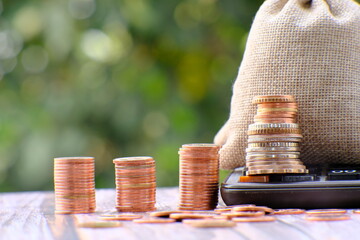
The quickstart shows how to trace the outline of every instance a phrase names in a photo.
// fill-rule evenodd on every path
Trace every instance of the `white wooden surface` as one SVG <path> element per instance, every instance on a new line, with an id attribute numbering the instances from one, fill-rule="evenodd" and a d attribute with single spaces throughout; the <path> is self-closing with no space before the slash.
<path id="1" fill-rule="evenodd" d="M 95 220 L 100 213 L 114 211 L 115 195 L 115 190 L 111 189 L 97 190 L 97 213 L 93 214 L 65 215 L 54 215 L 54 194 L 50 192 L 36 192 L 4 193 L 0 194 L 0 240 L 17 239 L 35 240 L 52 239 L 62 239 L 66 240 L 79 239 L 92 239 L 96 240 L 117 239 L 131 240 L 144 239 L 154 240 L 161 239 L 188 240 L 202 240 L 219 239 L 232 240 L 240 239 L 247 240 L 251 239 L 262 240 L 272 239 L 277 240 L 282 239 L 291 240 L 314 239 L 329 240 L 344 239 L 349 240 L 360 239 L 360 215 L 352 214 L 352 220 L 332 222 L 311 222 L 304 220 L 304 215 L 279 216 L 277 222 L 259 223 L 238 223 L 236 227 L 223 229 L 219 228 L 205 229 L 198 229 L 178 223 L 168 224 L 138 224 L 130 222 L 126 222 L 123 227 L 109 229 L 94 229 L 76 228 L 75 221 L 82 221 Z M 157 193 L 157 209 L 162 210 L 176 209 L 178 194 L 178 188 L 160 188 Z"/>

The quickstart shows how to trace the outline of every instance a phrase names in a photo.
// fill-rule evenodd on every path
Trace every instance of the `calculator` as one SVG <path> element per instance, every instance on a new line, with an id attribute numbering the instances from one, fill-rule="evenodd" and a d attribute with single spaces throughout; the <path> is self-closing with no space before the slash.
<path id="1" fill-rule="evenodd" d="M 246 175 L 246 169 L 242 167 L 234 169 L 222 184 L 220 190 L 222 199 L 226 205 L 253 204 L 266 206 L 279 209 L 284 208 L 301 208 L 305 209 L 326 208 L 360 208 L 360 165 L 344 165 L 322 166 L 313 165 L 307 167 L 310 173 L 302 174 L 273 174 L 267 175 L 267 182 L 241 182 L 240 179 Z"/>

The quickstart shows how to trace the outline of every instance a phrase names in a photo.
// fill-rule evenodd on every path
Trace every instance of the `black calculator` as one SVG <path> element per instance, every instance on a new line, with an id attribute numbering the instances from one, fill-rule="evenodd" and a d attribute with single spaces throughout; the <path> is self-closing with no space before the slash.
<path id="1" fill-rule="evenodd" d="M 268 175 L 268 181 L 260 183 L 258 182 L 240 182 L 240 178 L 246 174 L 245 168 L 236 168 L 233 171 L 222 184 L 220 189 L 222 198 L 226 205 L 253 204 L 266 206 L 279 209 L 284 208 L 301 208 L 305 209 L 326 208 L 360 208 L 360 165 L 354 166 L 347 165 L 321 166 L 312 165 L 314 166 L 307 166 L 309 173 L 305 174 L 274 174 Z"/>

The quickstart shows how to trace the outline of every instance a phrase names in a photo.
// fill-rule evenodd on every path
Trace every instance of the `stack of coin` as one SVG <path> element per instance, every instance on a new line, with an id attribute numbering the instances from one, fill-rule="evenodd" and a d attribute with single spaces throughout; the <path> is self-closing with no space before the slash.
<path id="1" fill-rule="evenodd" d="M 218 145 L 210 144 L 183 144 L 179 151 L 180 159 L 180 197 L 179 210 L 208 210 L 213 209 L 217 206 L 218 198 L 219 158 L 218 152 L 220 147 Z"/>
<path id="2" fill-rule="evenodd" d="M 299 144 L 302 140 L 301 130 L 296 122 L 296 118 L 298 110 L 296 101 L 292 95 L 279 95 L 277 96 L 258 96 L 253 99 L 253 103 L 257 105 L 257 113 L 254 118 L 255 123 L 249 125 L 248 136 L 248 147 L 246 150 L 246 159 L 247 175 L 270 174 L 301 173 L 307 173 L 307 169 L 300 160 L 300 151 Z"/>
<path id="3" fill-rule="evenodd" d="M 115 165 L 116 185 L 116 210 L 123 212 L 143 212 L 155 210 L 156 179 L 155 172 L 155 160 L 151 157 L 125 157 L 112 160 Z"/>
<path id="4" fill-rule="evenodd" d="M 55 204 L 55 213 L 66 214 L 90 213 L 95 211 L 96 206 L 95 195 L 95 186 L 94 175 L 95 171 L 94 158 L 90 157 L 63 157 L 63 158 L 54 158 L 54 170 Z"/>

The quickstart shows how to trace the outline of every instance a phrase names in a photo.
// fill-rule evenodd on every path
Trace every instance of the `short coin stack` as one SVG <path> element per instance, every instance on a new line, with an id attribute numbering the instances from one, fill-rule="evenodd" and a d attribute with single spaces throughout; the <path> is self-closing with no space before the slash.
<path id="1" fill-rule="evenodd" d="M 179 210 L 208 210 L 213 209 L 217 206 L 218 198 L 219 158 L 218 152 L 220 147 L 218 145 L 210 144 L 183 144 L 179 151 L 180 159 L 180 181 L 179 185 L 180 191 L 180 197 Z"/>
<path id="2" fill-rule="evenodd" d="M 140 212 L 153 211 L 155 208 L 156 180 L 155 169 L 155 160 L 151 157 L 125 157 L 114 159 L 113 161 L 115 165 L 116 185 L 116 210 L 123 212 Z"/>
<path id="3" fill-rule="evenodd" d="M 89 213 L 94 212 L 96 207 L 94 173 L 95 171 L 94 158 L 90 157 L 63 157 L 63 158 L 54 158 L 54 170 L 55 204 L 55 213 L 66 214 Z"/>
<path id="4" fill-rule="evenodd" d="M 294 97 L 290 95 L 280 95 L 276 96 L 258 96 L 253 99 L 253 103 L 257 105 L 257 113 L 254 119 L 255 123 L 249 125 L 248 136 L 248 147 L 246 150 L 246 159 L 247 175 L 270 174 L 305 173 L 307 173 L 307 169 L 300 160 L 300 151 L 299 144 L 302 140 L 301 130 L 296 122 L 296 118 L 298 110 Z"/>

